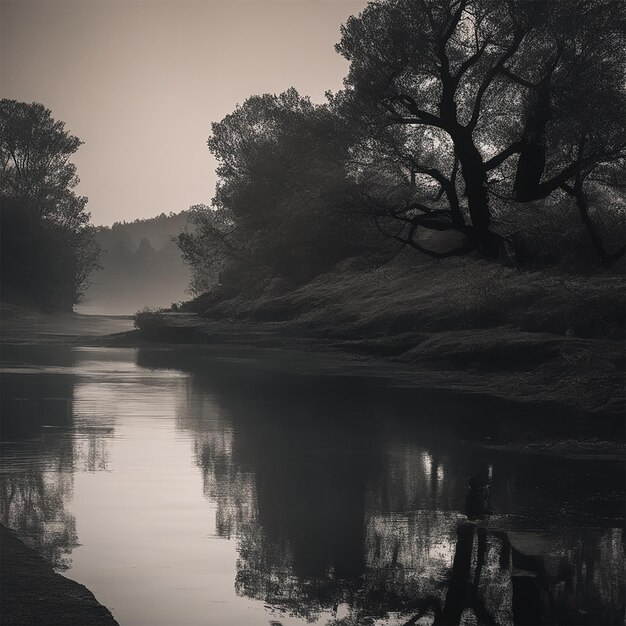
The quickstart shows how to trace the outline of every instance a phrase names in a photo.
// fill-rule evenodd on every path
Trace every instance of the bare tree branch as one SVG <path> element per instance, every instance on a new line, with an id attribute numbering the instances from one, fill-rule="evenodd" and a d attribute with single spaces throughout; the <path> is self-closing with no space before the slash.
<path id="1" fill-rule="evenodd" d="M 525 32 L 519 29 L 514 34 L 513 40 L 509 46 L 487 73 L 482 82 L 479 88 L 474 102 L 474 106 L 472 116 L 466 127 L 472 131 L 476 126 L 480 117 L 482 102 L 485 93 L 495 78 L 502 69 L 507 61 L 515 54 L 524 38 Z"/>
<path id="2" fill-rule="evenodd" d="M 518 141 L 512 144 L 504 150 L 487 161 L 485 163 L 485 169 L 488 171 L 494 169 L 500 165 L 512 155 L 520 152 L 522 147 L 522 143 Z"/>
<path id="3" fill-rule="evenodd" d="M 405 94 L 399 94 L 390 99 L 391 102 L 397 101 L 410 113 L 418 119 L 414 122 L 407 122 L 410 123 L 419 123 L 445 129 L 443 122 L 439 117 L 423 110 L 419 108 L 416 102 L 412 97 Z M 396 115 L 401 116 L 396 112 Z"/>
<path id="4" fill-rule="evenodd" d="M 527 88 L 532 89 L 537 89 L 538 85 L 521 77 L 514 73 L 506 67 L 502 67 L 500 70 L 500 73 L 508 78 L 513 82 Z"/>
<path id="5" fill-rule="evenodd" d="M 492 42 L 488 39 L 483 42 L 483 43 L 476 51 L 476 52 L 466 59 L 460 66 L 453 78 L 455 82 L 456 87 L 463 76 L 480 58 L 483 54 L 489 44 Z"/>
<path id="6" fill-rule="evenodd" d="M 442 39 L 442 43 L 445 47 L 445 45 L 454 32 L 459 23 L 461 17 L 468 3 L 468 0 L 460 0 L 459 4 L 456 10 L 452 16 L 448 27 L 444 33 Z"/>

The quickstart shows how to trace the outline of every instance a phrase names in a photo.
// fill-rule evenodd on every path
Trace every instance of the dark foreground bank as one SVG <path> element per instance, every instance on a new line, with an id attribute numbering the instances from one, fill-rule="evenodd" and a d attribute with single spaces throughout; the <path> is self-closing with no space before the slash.
<path id="1" fill-rule="evenodd" d="M 55 572 L 43 558 L 17 538 L 14 532 L 0 524 L 0 587 L 1 595 L 0 620 L 3 626 L 23 625 L 28 626 L 114 626 L 118 624 L 108 609 L 99 603 L 94 596 L 86 587 Z"/>

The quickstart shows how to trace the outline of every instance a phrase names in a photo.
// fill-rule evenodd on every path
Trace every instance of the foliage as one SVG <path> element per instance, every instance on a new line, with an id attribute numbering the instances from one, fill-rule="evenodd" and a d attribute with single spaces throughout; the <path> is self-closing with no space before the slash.
<path id="1" fill-rule="evenodd" d="M 35 208 L 37 219 L 48 218 L 65 226 L 74 226 L 86 224 L 88 220 L 83 211 L 87 198 L 77 197 L 72 190 L 78 183 L 75 166 L 67 159 L 79 149 L 81 141 L 67 132 L 63 122 L 53 120 L 50 110 L 38 103 L 28 104 L 12 100 L 3 99 L 0 103 L 0 125 L 2 178 L 0 182 L 0 192 L 3 197 L 27 198 Z"/>
<path id="2" fill-rule="evenodd" d="M 358 191 L 345 166 L 349 146 L 344 138 L 343 123 L 327 105 L 315 105 L 292 89 L 279 95 L 252 96 L 220 122 L 214 124 L 208 146 L 218 160 L 219 183 L 211 207 L 200 205 L 192 207 L 192 218 L 197 228 L 197 234 L 183 234 L 179 240 L 183 254 L 194 270 L 194 289 L 197 293 L 208 287 L 207 277 L 221 273 L 221 282 L 239 282 L 246 276 L 257 282 L 259 278 L 281 276 L 290 281 L 300 282 L 328 269 L 341 259 L 367 247 L 367 223 L 353 212 Z"/>
<path id="3" fill-rule="evenodd" d="M 319 106 L 291 89 L 279 95 L 252 96 L 214 126 L 208 144 L 218 161 L 218 185 L 212 205 L 191 207 L 196 233 L 180 235 L 179 244 L 193 274 L 191 289 L 195 295 L 212 289 L 225 297 L 245 285 L 253 291 L 263 284 L 297 285 L 326 271 L 344 259 L 369 251 L 393 253 L 375 238 L 380 230 L 396 247 L 407 245 L 434 258 L 464 255 L 472 251 L 520 266 L 589 261 L 589 250 L 609 266 L 624 255 L 623 223 L 625 218 L 624 169 L 626 134 L 622 113 L 626 103 L 623 80 L 626 9 L 614 0 L 583 0 L 522 2 L 517 0 L 384 0 L 370 3 L 361 14 L 347 19 L 336 50 L 351 63 L 344 89 Z"/>
<path id="4" fill-rule="evenodd" d="M 0 101 L 0 165 L 2 173 L 0 184 L 0 198 L 2 225 L 2 279 L 3 297 L 23 299 L 38 306 L 56 309 L 70 309 L 80 299 L 88 285 L 90 273 L 98 264 L 98 249 L 94 241 L 94 230 L 89 224 L 89 213 L 84 209 L 88 198 L 77 196 L 73 190 L 78 182 L 75 166 L 68 160 L 81 144 L 80 140 L 67 132 L 63 123 L 53 119 L 50 111 L 38 103 L 28 104 L 6 99 Z"/>
<path id="5" fill-rule="evenodd" d="M 228 263 L 234 261 L 237 257 L 230 248 L 227 238 L 231 225 L 225 216 L 225 212 L 212 209 L 206 205 L 195 205 L 190 208 L 190 222 L 195 226 L 195 232 L 181 232 L 176 239 L 184 260 L 191 267 L 191 277 L 189 289 L 192 294 L 196 295 L 207 291 L 216 284 L 219 276 L 224 270 Z"/>
<path id="6" fill-rule="evenodd" d="M 624 101 L 624 5 L 610 0 L 570 0 L 566 2 L 522 2 L 510 0 L 391 0 L 371 3 L 358 17 L 351 17 L 343 27 L 337 50 L 351 62 L 345 90 L 334 98 L 337 106 L 362 137 L 359 147 L 357 173 L 372 212 L 384 229 L 398 240 L 432 256 L 462 255 L 475 246 L 492 257 L 502 250 L 502 235 L 493 228 L 494 207 L 500 197 L 523 204 L 565 194 L 574 197 L 592 239 L 596 239 L 583 186 L 592 173 L 624 162 L 626 138 L 623 120 Z M 419 242 L 425 230 L 456 231 L 465 237 L 459 245 L 438 253 Z M 606 253 L 600 240 L 593 242 L 601 259 L 612 262 L 623 253 L 623 247 L 614 254 Z"/>
<path id="7" fill-rule="evenodd" d="M 154 309 L 146 307 L 141 310 L 137 311 L 133 317 L 134 325 L 135 328 L 147 334 L 157 331 L 163 327 L 164 321 L 163 309 Z"/>

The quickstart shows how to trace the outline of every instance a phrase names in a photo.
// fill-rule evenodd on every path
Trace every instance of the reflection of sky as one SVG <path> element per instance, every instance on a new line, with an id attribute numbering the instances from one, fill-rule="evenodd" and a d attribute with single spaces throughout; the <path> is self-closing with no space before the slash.
<path id="1" fill-rule="evenodd" d="M 129 363 L 108 362 L 99 372 L 96 363 L 88 362 L 81 381 L 76 387 L 74 404 L 77 423 L 115 424 L 115 435 L 108 454 L 108 473 L 76 473 L 72 508 L 78 520 L 77 529 L 82 547 L 74 551 L 71 575 L 92 589 L 100 601 L 110 608 L 120 623 L 140 625 L 212 623 L 217 624 L 263 623 L 263 605 L 237 598 L 233 585 L 237 555 L 235 542 L 216 538 L 216 504 L 204 498 L 203 480 L 189 452 L 196 444 L 191 434 L 177 430 L 175 417 L 180 395 L 185 393 L 185 377 L 178 373 L 142 370 Z M 93 372 L 95 380 L 85 380 L 85 372 Z"/>

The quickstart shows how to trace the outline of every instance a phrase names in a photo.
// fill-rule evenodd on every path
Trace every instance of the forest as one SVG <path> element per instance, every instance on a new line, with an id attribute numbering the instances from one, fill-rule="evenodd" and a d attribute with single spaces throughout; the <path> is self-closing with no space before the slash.
<path id="1" fill-rule="evenodd" d="M 86 624 L 312 624 L 342 626 L 469 624 L 622 624 L 626 603 L 624 553 L 626 150 L 626 3 L 614 0 L 371 0 L 349 18 L 347 2 L 44 2 L 11 2 L 12 25 L 1 32 L 31 32 L 37 26 L 66 93 L 20 89 L 24 74 L 37 86 L 37 68 L 22 70 L 21 38 L 13 36 L 14 98 L 0 100 L 1 391 L 0 504 L 2 620 L 7 623 Z M 325 43 L 332 24 L 339 71 L 316 74 L 335 88 L 297 81 Z M 89 36 L 89 63 L 67 63 L 83 49 L 67 38 L 69 20 Z M 290 75 L 263 54 L 270 39 L 296 67 Z M 193 146 L 217 167 L 213 181 Z M 35 92 L 51 102 L 22 102 Z M 307 41 L 307 19 L 320 28 Z M 98 159 L 73 161 L 90 149 Z"/>

